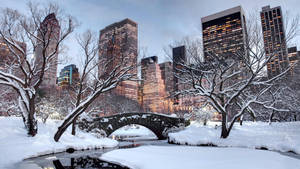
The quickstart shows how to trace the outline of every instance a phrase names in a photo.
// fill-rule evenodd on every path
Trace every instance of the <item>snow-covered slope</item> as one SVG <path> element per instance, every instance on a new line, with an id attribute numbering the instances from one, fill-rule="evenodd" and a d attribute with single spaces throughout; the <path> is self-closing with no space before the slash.
<path id="1" fill-rule="evenodd" d="M 72 136 L 68 129 L 61 138 L 59 142 L 55 142 L 53 139 L 54 133 L 56 132 L 58 125 L 61 121 L 56 121 L 48 120 L 46 124 L 38 123 L 38 134 L 34 137 L 28 137 L 21 118 L 11 117 L 0 117 L 0 167 L 1 169 L 13 163 L 21 161 L 22 159 L 43 154 L 63 151 L 71 147 L 77 149 L 85 149 L 109 147 L 114 147 L 118 145 L 118 142 L 107 138 L 99 139 L 89 134 L 78 131 L 76 136 Z"/>
<path id="2" fill-rule="evenodd" d="M 255 150 L 240 148 L 224 148 L 204 147 L 182 146 L 142 146 L 137 148 L 113 150 L 102 155 L 100 158 L 107 161 L 117 162 L 127 166 L 133 169 L 267 169 L 299 169 L 300 164 L 300 160 L 281 155 L 275 152 L 259 150 Z"/>
<path id="3" fill-rule="evenodd" d="M 283 152 L 292 151 L 297 152 L 295 153 L 300 154 L 300 122 L 273 123 L 269 126 L 268 123 L 258 122 L 247 122 L 240 126 L 237 122 L 234 126 L 228 138 L 224 139 L 220 139 L 221 130 L 220 123 L 216 130 L 215 127 L 216 123 L 212 123 L 208 126 L 204 126 L 194 123 L 189 126 L 184 130 L 177 133 L 169 133 L 169 140 L 175 143 L 184 144 L 195 145 L 208 144 L 212 144 L 220 146 L 236 147 L 259 148 L 266 148 L 270 150 L 274 150 Z"/>

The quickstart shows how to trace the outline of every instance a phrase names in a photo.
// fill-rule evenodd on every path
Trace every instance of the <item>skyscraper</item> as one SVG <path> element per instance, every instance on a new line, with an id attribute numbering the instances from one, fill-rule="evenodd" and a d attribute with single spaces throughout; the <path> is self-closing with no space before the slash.
<path id="1" fill-rule="evenodd" d="M 50 55 L 56 50 L 56 46 L 59 39 L 60 33 L 60 28 L 59 23 L 54 13 L 52 13 L 45 17 L 45 18 L 41 24 L 40 26 L 40 30 L 42 30 L 38 33 L 38 37 L 44 40 L 44 42 L 37 41 L 38 45 L 35 53 L 36 60 L 36 64 L 38 68 L 42 68 L 41 67 L 44 61 L 43 60 L 43 51 L 45 47 L 46 49 L 46 56 Z M 41 86 L 42 87 L 50 87 L 56 85 L 57 74 L 58 56 L 58 50 L 54 55 L 51 60 L 45 61 L 50 63 L 49 66 L 45 72 Z"/>
<path id="2" fill-rule="evenodd" d="M 282 12 L 280 6 L 272 8 L 269 7 L 271 6 L 265 6 L 260 13 L 262 26 L 264 44 L 265 52 L 267 57 L 272 57 L 270 61 L 267 63 L 267 67 L 268 77 L 272 77 L 277 75 L 287 68 L 289 66 L 289 62 L 287 54 L 287 50 L 285 32 L 283 24 Z"/>
<path id="3" fill-rule="evenodd" d="M 206 61 L 211 61 L 215 59 L 225 59 L 234 57 L 238 55 L 241 56 L 245 56 L 247 53 L 245 48 L 247 41 L 247 35 L 246 22 L 243 10 L 241 6 L 239 6 L 217 13 L 201 18 L 203 35 L 204 59 Z"/>
<path id="4" fill-rule="evenodd" d="M 141 71 L 142 83 L 141 81 L 142 90 L 141 95 L 142 93 L 142 100 L 141 104 L 145 111 L 157 112 L 161 113 L 163 109 L 163 105 L 164 97 L 166 97 L 165 91 L 165 87 L 164 82 L 162 78 L 162 75 L 159 64 L 158 65 L 158 60 L 157 56 L 151 56 L 153 57 L 143 58 L 141 61 Z"/>
<path id="5" fill-rule="evenodd" d="M 179 75 L 178 73 L 181 68 L 182 68 L 182 64 L 185 64 L 187 59 L 186 57 L 186 53 L 185 46 L 180 46 L 172 49 L 173 61 L 173 88 L 175 92 L 179 91 L 180 87 L 179 86 L 179 80 L 177 76 Z M 174 104 L 178 104 L 179 100 L 179 98 L 177 95 L 174 99 Z"/>
<path id="6" fill-rule="evenodd" d="M 297 51 L 297 46 L 292 47 L 288 48 L 288 59 L 290 64 L 292 65 L 291 69 L 290 73 L 291 71 L 291 75 L 296 76 L 300 76 L 299 74 L 295 74 L 294 69 L 297 63 L 298 64 L 299 64 L 300 56 L 300 51 Z"/>
<path id="7" fill-rule="evenodd" d="M 79 72 L 77 66 L 73 64 L 66 66 L 61 70 L 60 75 L 58 79 L 58 86 L 62 88 L 66 88 L 71 86 L 75 87 L 76 85 L 79 81 Z"/>
<path id="8" fill-rule="evenodd" d="M 124 19 L 124 20 L 112 24 L 106 27 L 100 31 L 99 46 L 99 61 L 110 61 L 109 65 L 99 64 L 99 76 L 102 77 L 108 76 L 109 73 L 118 65 L 123 64 L 123 66 L 133 65 L 137 65 L 137 33 L 138 29 L 137 27 L 137 23 L 129 19 Z M 113 92 L 115 92 L 120 95 L 125 96 L 132 99 L 137 101 L 138 93 L 138 85 L 136 81 L 122 81 Z M 133 69 L 130 73 L 137 74 L 137 69 Z"/>

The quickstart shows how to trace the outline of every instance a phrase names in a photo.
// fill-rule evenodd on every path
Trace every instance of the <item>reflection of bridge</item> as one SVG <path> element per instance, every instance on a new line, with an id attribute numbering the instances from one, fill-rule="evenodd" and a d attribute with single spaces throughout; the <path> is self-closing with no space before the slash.
<path id="1" fill-rule="evenodd" d="M 167 139 L 167 133 L 173 130 L 177 130 L 186 126 L 190 122 L 183 119 L 184 118 L 171 117 L 166 115 L 150 113 L 125 113 L 105 117 L 101 117 L 90 119 L 82 119 L 78 124 L 79 128 L 86 131 L 98 133 L 103 135 L 108 136 L 113 132 L 118 129 L 124 126 L 132 124 L 136 124 L 141 125 L 149 129 L 160 139 Z"/>
<path id="2" fill-rule="evenodd" d="M 59 159 L 53 161 L 53 165 L 54 165 L 56 169 L 74 169 L 79 167 L 80 168 L 112 168 L 125 169 L 129 169 L 128 167 L 117 164 L 112 163 L 101 160 L 97 157 L 94 158 L 92 157 L 87 156 L 85 157 L 71 158 L 70 161 L 70 165 L 67 164 L 68 159 L 63 160 L 62 164 Z"/>

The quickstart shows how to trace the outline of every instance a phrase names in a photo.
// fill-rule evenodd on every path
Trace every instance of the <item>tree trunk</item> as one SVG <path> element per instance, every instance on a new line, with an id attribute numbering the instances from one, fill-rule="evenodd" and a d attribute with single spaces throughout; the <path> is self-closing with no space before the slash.
<path id="1" fill-rule="evenodd" d="M 242 126 L 243 122 L 243 114 L 240 118 L 240 126 Z"/>
<path id="2" fill-rule="evenodd" d="M 28 120 L 26 126 L 27 124 L 28 135 L 32 136 L 32 137 L 36 135 L 37 133 L 37 120 L 36 120 L 34 115 L 35 111 L 35 105 L 34 98 L 33 98 L 29 100 L 29 110 L 30 108 L 28 115 Z"/>
<path id="3" fill-rule="evenodd" d="M 221 133 L 221 138 L 224 138 L 224 139 L 227 138 L 229 134 L 229 132 L 227 131 L 226 127 L 223 127 L 223 124 L 222 124 L 222 133 Z M 223 123 L 223 122 L 222 122 Z"/>
<path id="4" fill-rule="evenodd" d="M 274 112 L 273 110 L 269 118 L 269 124 L 270 126 L 273 120 Z"/>
<path id="5" fill-rule="evenodd" d="M 203 124 L 205 127 L 207 124 L 207 119 L 204 119 Z"/>
<path id="6" fill-rule="evenodd" d="M 54 139 L 57 143 L 58 141 L 62 135 L 66 130 L 70 124 L 66 124 L 64 125 L 64 124 L 59 127 L 57 132 L 55 133 L 54 138 Z"/>
<path id="7" fill-rule="evenodd" d="M 66 119 L 64 121 L 58 129 L 54 136 L 54 139 L 57 143 L 58 141 L 62 135 L 71 124 L 73 124 L 75 118 L 76 120 L 80 114 L 85 111 L 86 108 L 80 108 L 82 109 L 78 109 L 74 112 L 73 113 L 73 114 Z"/>
<path id="8" fill-rule="evenodd" d="M 76 124 L 77 118 L 74 118 L 74 119 L 72 123 L 72 130 L 71 134 L 74 135 L 76 134 Z"/>
<path id="9" fill-rule="evenodd" d="M 240 116 L 235 116 L 231 122 L 230 123 L 229 127 L 227 129 L 227 117 L 225 112 L 224 114 L 224 118 L 222 113 L 222 129 L 221 138 L 227 138 L 229 136 L 230 132 L 231 131 L 234 124 L 243 114 L 239 115 Z"/>
<path id="10" fill-rule="evenodd" d="M 222 113 L 222 127 L 221 138 L 227 138 L 229 134 L 227 128 L 227 118 L 225 113 Z"/>

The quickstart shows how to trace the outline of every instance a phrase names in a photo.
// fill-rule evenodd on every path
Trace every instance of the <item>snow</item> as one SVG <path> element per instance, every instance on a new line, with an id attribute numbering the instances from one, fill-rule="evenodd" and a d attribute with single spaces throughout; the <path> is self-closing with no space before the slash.
<path id="1" fill-rule="evenodd" d="M 141 137 L 146 138 L 144 137 L 151 138 L 157 138 L 155 134 L 152 131 L 145 127 L 140 125 L 133 125 L 129 126 L 125 126 L 118 129 L 111 134 L 111 136 L 118 136 L 123 137 L 121 136 L 136 137 Z"/>
<path id="2" fill-rule="evenodd" d="M 102 121 L 100 122 L 106 122 L 110 121 L 106 118 L 104 118 L 100 120 Z"/>
<path id="3" fill-rule="evenodd" d="M 182 146 L 143 146 L 137 148 L 113 150 L 102 155 L 99 159 L 120 163 L 134 169 L 184 169 L 182 168 L 191 169 L 229 169 L 265 169 L 267 164 L 267 168 L 276 169 L 299 169 L 300 164 L 300 160 L 278 154 L 280 153 L 260 150 L 255 150 L 240 148 L 226 148 L 204 147 Z"/>
<path id="4" fill-rule="evenodd" d="M 27 158 L 40 155 L 65 151 L 67 148 L 82 149 L 88 149 L 110 147 L 114 147 L 118 145 L 117 141 L 107 138 L 102 138 L 100 139 L 95 137 L 90 134 L 79 131 L 78 130 L 76 136 L 72 136 L 70 130 L 67 130 L 61 138 L 59 142 L 55 142 L 53 139 L 54 134 L 56 131 L 60 121 L 47 120 L 47 123 L 45 124 L 38 122 L 38 134 L 34 137 L 28 137 L 25 130 L 23 122 L 21 118 L 13 117 L 0 117 L 0 153 L 0 167 L 1 169 Z"/>
<path id="5" fill-rule="evenodd" d="M 213 144 L 218 146 L 231 147 L 261 148 L 263 147 L 272 150 L 284 152 L 290 151 L 294 151 L 295 153 L 300 154 L 300 122 L 273 123 L 269 126 L 268 123 L 258 122 L 244 122 L 242 127 L 237 122 L 234 126 L 228 138 L 224 139 L 220 139 L 221 129 L 220 123 L 211 123 L 207 126 L 203 126 L 198 123 L 193 123 L 184 130 L 177 133 L 169 133 L 169 140 L 175 143 L 182 144 L 194 145 L 209 144 Z M 215 129 L 216 124 L 219 126 Z"/>

